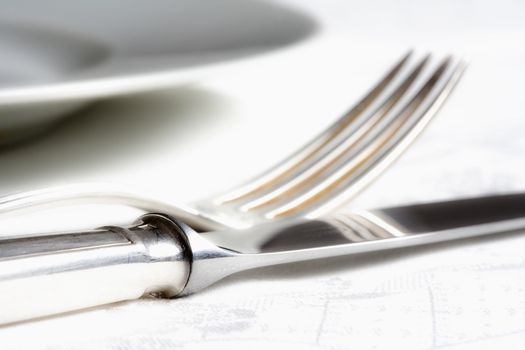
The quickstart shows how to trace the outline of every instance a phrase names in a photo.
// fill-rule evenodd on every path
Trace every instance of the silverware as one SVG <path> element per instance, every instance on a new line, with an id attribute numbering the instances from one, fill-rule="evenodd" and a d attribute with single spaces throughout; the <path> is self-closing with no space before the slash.
<path id="1" fill-rule="evenodd" d="M 21 237 L 0 240 L 0 323 L 6 323 L 124 300 L 134 299 L 149 293 L 171 297 L 193 293 L 227 276 L 240 271 L 266 266 L 391 249 L 484 235 L 525 230 L 525 193 L 426 204 L 341 214 L 316 220 L 292 219 L 273 222 L 246 230 L 227 230 L 199 234 L 183 223 L 167 215 L 146 214 L 130 227 L 107 227 L 87 232 L 66 233 L 55 235 Z"/>
<path id="2" fill-rule="evenodd" d="M 192 226 L 207 230 L 225 228 L 247 228 L 276 219 L 299 217 L 318 217 L 334 210 L 355 195 L 375 178 L 404 151 L 429 122 L 448 96 L 459 79 L 465 66 L 464 62 L 449 57 L 436 64 L 427 56 L 419 60 L 412 60 L 410 52 L 400 60 L 372 90 L 345 115 L 303 147 L 278 165 L 252 181 L 223 195 L 199 201 L 190 205 L 176 205 L 148 198 L 130 191 L 98 186 L 67 186 L 17 194 L 0 199 L 0 213 L 12 214 L 16 210 L 35 208 L 42 205 L 86 202 L 99 202 L 129 205 L 141 208 L 148 212 L 163 212 L 180 218 Z"/>

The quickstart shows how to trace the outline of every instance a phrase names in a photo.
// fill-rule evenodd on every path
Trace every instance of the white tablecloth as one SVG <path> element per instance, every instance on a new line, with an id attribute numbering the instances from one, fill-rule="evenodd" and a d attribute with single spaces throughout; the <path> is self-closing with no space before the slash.
<path id="1" fill-rule="evenodd" d="M 316 37 L 282 51 L 243 61 L 187 87 L 97 103 L 32 143 L 2 151 L 0 194 L 72 182 L 101 181 L 140 187 L 153 196 L 185 202 L 228 188 L 272 165 L 340 116 L 407 48 L 465 54 L 471 65 L 455 93 L 425 133 L 393 167 L 349 205 L 347 210 L 525 189 L 525 102 L 522 83 L 525 79 L 525 6 L 520 2 L 393 1 L 285 1 L 313 15 L 321 25 Z M 505 235 L 355 257 L 269 268 L 235 275 L 198 294 L 182 299 L 133 301 L 0 328 L 0 349 L 44 348 L 72 349 L 277 348 L 341 349 L 354 348 L 447 348 L 472 349 L 519 346 L 525 339 L 525 236 Z M 3 233 L 38 232 L 60 228 L 77 228 L 128 222 L 139 213 L 131 209 L 82 206 L 3 220 Z"/>

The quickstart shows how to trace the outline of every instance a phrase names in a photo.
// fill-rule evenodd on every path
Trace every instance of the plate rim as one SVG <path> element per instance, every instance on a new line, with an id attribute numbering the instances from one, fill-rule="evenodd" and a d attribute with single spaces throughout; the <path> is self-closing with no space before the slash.
<path id="1" fill-rule="evenodd" d="M 240 64 L 256 63 L 260 60 L 285 55 L 290 51 L 307 45 L 321 36 L 323 29 L 322 24 L 313 13 L 297 6 L 286 6 L 286 9 L 292 11 L 309 22 L 310 28 L 295 40 L 283 44 L 255 49 L 255 52 L 249 52 L 232 57 L 226 57 L 193 65 L 176 67 L 169 67 L 169 63 L 161 68 L 155 66 L 155 61 L 146 62 L 145 66 L 139 71 L 114 71 L 112 75 L 111 67 L 123 59 L 115 55 L 110 62 L 109 71 L 96 71 L 81 76 L 69 75 L 57 80 L 38 84 L 31 83 L 23 85 L 0 87 L 0 107 L 15 107 L 25 104 L 38 104 L 92 100 L 101 98 L 121 96 L 171 88 L 191 84 L 210 74 L 231 69 Z M 104 68 L 103 64 L 96 68 Z M 286 4 L 278 4 L 282 7 Z"/>

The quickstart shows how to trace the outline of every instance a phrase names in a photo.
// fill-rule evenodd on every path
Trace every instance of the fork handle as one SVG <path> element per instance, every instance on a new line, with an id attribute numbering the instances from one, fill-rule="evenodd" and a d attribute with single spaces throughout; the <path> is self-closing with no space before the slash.
<path id="1" fill-rule="evenodd" d="M 189 274 L 189 263 L 183 241 L 175 228 L 157 227 L 147 224 L 139 224 L 129 228 L 107 227 L 93 231 L 10 238 L 0 240 L 0 311 L 0 324 L 8 323 L 120 301 L 138 298 L 147 293 L 162 293 L 168 296 L 174 296 L 183 289 Z"/>

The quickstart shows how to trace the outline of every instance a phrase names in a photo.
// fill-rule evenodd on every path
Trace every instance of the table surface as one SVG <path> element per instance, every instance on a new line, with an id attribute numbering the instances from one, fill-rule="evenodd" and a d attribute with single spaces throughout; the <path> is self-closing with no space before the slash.
<path id="1" fill-rule="evenodd" d="M 232 187 L 281 159 L 339 117 L 408 48 L 440 54 L 451 52 L 464 54 L 471 64 L 455 93 L 423 135 L 381 178 L 352 201 L 345 210 L 504 192 L 525 190 L 525 100 L 522 93 L 525 76 L 525 4 L 514 1 L 371 1 L 349 2 L 342 0 L 281 1 L 312 14 L 320 23 L 318 35 L 285 50 L 240 62 L 186 87 L 98 102 L 33 142 L 1 151 L 1 194 L 74 182 L 100 181 L 137 187 L 158 198 L 187 202 Z M 155 349 L 228 347 L 233 348 L 283 346 L 317 349 L 380 348 L 386 347 L 471 349 L 508 347 L 525 338 L 525 236 L 505 235 L 401 250 L 355 258 L 342 258 L 263 269 L 235 275 L 198 294 L 175 300 L 143 299 L 0 328 L 1 349 L 42 348 Z M 2 233 L 22 233 L 130 222 L 139 212 L 133 209 L 85 205 L 4 219 Z"/>

